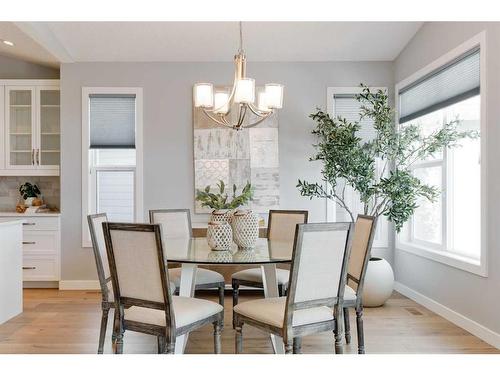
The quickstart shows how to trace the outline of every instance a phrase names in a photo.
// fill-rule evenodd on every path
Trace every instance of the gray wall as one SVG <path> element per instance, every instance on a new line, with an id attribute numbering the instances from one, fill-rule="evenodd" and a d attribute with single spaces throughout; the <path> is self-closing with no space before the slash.
<path id="1" fill-rule="evenodd" d="M 220 84 L 231 83 L 233 67 L 231 63 L 79 63 L 61 65 L 61 78 L 62 170 L 61 174 L 62 242 L 62 279 L 69 280 L 96 279 L 94 260 L 90 249 L 81 248 L 81 86 L 134 86 L 143 87 L 144 93 L 144 209 L 163 207 L 193 207 L 194 201 L 192 106 L 192 83 L 208 80 Z M 286 86 L 284 108 L 280 112 L 280 196 L 282 208 L 309 209 L 311 221 L 325 221 L 325 202 L 300 197 L 295 187 L 298 178 L 319 179 L 320 165 L 309 163 L 308 158 L 313 152 L 311 130 L 313 123 L 307 117 L 317 106 L 326 107 L 326 87 L 331 86 L 356 86 L 361 82 L 371 85 L 393 87 L 393 64 L 389 62 L 371 62 L 359 63 L 344 62 L 340 63 L 249 63 L 248 73 L 259 82 L 280 82 Z"/>
<path id="2" fill-rule="evenodd" d="M 59 79 L 59 69 L 44 66 L 9 57 L 0 55 L 0 79 Z"/>
<path id="3" fill-rule="evenodd" d="M 500 23 L 443 23 L 425 23 L 395 62 L 395 82 L 400 81 L 483 30 L 487 30 L 487 59 L 486 63 L 487 79 L 487 88 L 481 88 L 481 92 L 487 94 L 487 147 L 486 162 L 488 166 L 487 177 L 488 191 L 487 195 L 488 213 L 487 221 L 488 239 L 487 243 L 489 276 L 485 278 L 427 259 L 396 250 L 395 255 L 396 280 L 401 283 L 500 334 L 500 301 L 498 294 L 500 283 L 500 254 L 499 250 L 500 238 L 500 201 L 498 197 L 500 193 L 500 171 L 497 167 L 500 156 L 498 145 L 500 141 L 500 68 Z"/>

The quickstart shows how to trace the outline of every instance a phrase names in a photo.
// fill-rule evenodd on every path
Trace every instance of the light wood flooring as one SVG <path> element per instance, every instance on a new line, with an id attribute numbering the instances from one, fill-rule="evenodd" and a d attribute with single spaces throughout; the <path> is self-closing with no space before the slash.
<path id="1" fill-rule="evenodd" d="M 24 295 L 24 312 L 0 326 L 0 353 L 96 353 L 100 321 L 100 293 L 92 291 L 61 291 L 53 289 L 26 289 Z M 365 308 L 365 337 L 367 353 L 500 353 L 500 351 L 414 302 L 395 292 L 383 308 Z M 244 353 L 272 353 L 271 345 L 267 335 L 252 327 L 245 326 L 243 332 Z M 124 340 L 124 353 L 156 353 L 156 338 L 132 332 L 126 332 Z M 191 333 L 187 347 L 187 353 L 213 353 L 212 325 Z M 333 335 L 328 333 L 303 338 L 303 353 L 333 353 Z M 225 307 L 225 326 L 222 337 L 222 353 L 234 353 L 234 332 L 231 326 L 231 296 L 227 293 Z M 356 353 L 356 346 L 354 318 L 351 314 L 351 322 L 353 341 L 344 349 L 348 353 Z M 241 301 L 262 297 L 258 292 L 242 291 Z M 111 353 L 111 320 L 105 345 L 105 353 Z M 216 295 L 208 292 L 196 295 L 201 298 L 208 298 L 216 301 Z"/>

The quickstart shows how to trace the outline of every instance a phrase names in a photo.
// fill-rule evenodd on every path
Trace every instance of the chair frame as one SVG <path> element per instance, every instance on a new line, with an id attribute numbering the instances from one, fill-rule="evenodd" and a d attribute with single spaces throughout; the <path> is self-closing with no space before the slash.
<path id="1" fill-rule="evenodd" d="M 342 318 L 342 311 L 344 291 L 347 279 L 347 269 L 351 246 L 353 223 L 313 223 L 311 224 L 297 224 L 296 229 L 294 242 L 293 255 L 290 273 L 289 285 L 286 302 L 283 327 L 278 327 L 264 323 L 234 312 L 236 333 L 235 342 L 235 352 L 238 354 L 242 352 L 242 328 L 245 323 L 256 327 L 269 333 L 282 337 L 285 345 L 285 354 L 298 353 L 298 348 L 301 337 L 326 331 L 333 331 L 335 336 L 335 352 L 340 354 L 344 351 L 341 344 L 342 340 L 342 324 L 339 324 Z M 348 230 L 345 246 L 337 297 L 327 298 L 294 303 L 294 299 L 297 285 L 298 272 L 300 265 L 300 255 L 302 251 L 303 232 L 316 231 L 341 230 Z M 308 324 L 300 326 L 293 326 L 293 313 L 298 310 L 312 308 L 321 306 L 327 306 L 333 308 L 333 319 L 329 321 Z"/>
<path id="2" fill-rule="evenodd" d="M 348 273 L 346 279 L 355 282 L 358 286 L 356 292 L 356 300 L 348 301 L 343 301 L 341 306 L 342 306 L 344 318 L 345 332 L 346 343 L 349 344 L 351 341 L 350 325 L 349 312 L 349 308 L 354 308 L 356 315 L 356 321 L 358 345 L 358 354 L 365 354 L 364 332 L 363 325 L 363 304 L 362 297 L 367 267 L 370 259 L 372 246 L 375 234 L 376 234 L 377 218 L 366 215 L 358 215 L 357 218 L 367 219 L 373 221 L 367 245 L 366 254 L 364 258 L 359 280 Z"/>
<path id="3" fill-rule="evenodd" d="M 154 214 L 158 213 L 186 212 L 188 218 L 189 234 L 192 239 L 193 237 L 193 233 L 191 219 L 190 209 L 154 209 L 149 211 L 149 220 L 151 224 L 155 224 L 154 219 Z M 211 283 L 199 284 L 195 283 L 195 290 L 217 289 L 218 291 L 219 304 L 224 305 L 225 281 L 215 283 Z M 180 287 L 176 287 L 175 293 L 179 294 Z"/>
<path id="4" fill-rule="evenodd" d="M 116 337 L 115 354 L 123 354 L 123 333 L 127 330 L 158 336 L 159 353 L 173 354 L 175 350 L 175 341 L 176 337 L 187 333 L 200 327 L 210 323 L 214 324 L 214 348 L 215 354 L 220 354 L 221 350 L 221 331 L 223 326 L 224 318 L 223 310 L 216 314 L 183 327 L 177 328 L 175 322 L 171 293 L 169 289 L 169 284 L 166 260 L 164 256 L 162 240 L 161 228 L 160 224 L 134 224 L 116 223 L 104 222 L 103 229 L 109 262 L 115 300 L 118 312 L 118 326 L 115 332 Z M 160 268 L 160 272 L 164 303 L 121 296 L 120 291 L 119 283 L 110 231 L 115 230 L 149 232 L 155 232 L 158 261 Z M 161 310 L 165 311 L 165 327 L 151 324 L 125 320 L 124 315 L 124 308 L 135 306 Z"/>
<path id="5" fill-rule="evenodd" d="M 103 354 L 103 350 L 105 339 L 109 313 L 110 309 L 115 308 L 115 303 L 115 301 L 111 301 L 109 297 L 109 285 L 111 282 L 112 277 L 110 275 L 107 279 L 105 276 L 104 268 L 98 243 L 96 231 L 93 220 L 99 218 L 105 218 L 107 222 L 107 217 L 106 213 L 100 213 L 98 214 L 87 215 L 87 218 L 94 255 L 101 292 L 102 299 L 101 300 L 101 307 L 102 313 L 100 330 L 98 348 L 97 354 Z M 115 309 L 114 314 L 114 324 L 116 329 L 118 322 L 118 313 Z M 112 342 L 114 344 L 116 340 L 115 329 L 113 329 Z"/>
<path id="6" fill-rule="evenodd" d="M 240 286 L 245 286 L 254 288 L 263 289 L 264 287 L 263 282 L 257 282 L 245 280 L 234 278 L 232 278 L 233 305 L 233 309 L 238 303 L 239 297 L 239 290 Z M 267 237 L 269 241 L 269 234 L 271 230 L 272 224 L 272 218 L 273 214 L 304 214 L 304 223 L 308 223 L 308 214 L 309 214 L 307 210 L 269 210 L 269 218 L 266 238 Z M 284 296 L 286 292 L 286 284 L 278 284 L 278 290 L 279 296 Z"/>

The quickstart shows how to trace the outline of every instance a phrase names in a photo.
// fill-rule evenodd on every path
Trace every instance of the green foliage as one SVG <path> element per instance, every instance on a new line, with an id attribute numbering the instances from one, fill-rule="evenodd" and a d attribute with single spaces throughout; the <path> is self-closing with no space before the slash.
<path id="1" fill-rule="evenodd" d="M 30 197 L 36 198 L 41 193 L 37 185 L 36 184 L 32 184 L 28 182 L 25 182 L 24 184 L 20 186 L 19 191 L 23 199 L 26 199 Z"/>
<path id="2" fill-rule="evenodd" d="M 373 121 L 376 134 L 373 140 L 364 143 L 358 135 L 360 128 L 359 122 L 350 122 L 343 118 L 333 118 L 319 109 L 309 116 L 317 123 L 312 133 L 318 138 L 318 143 L 314 145 L 316 152 L 309 160 L 314 161 L 321 161 L 323 165 L 322 171 L 323 183 L 311 183 L 299 179 L 297 186 L 302 196 L 332 199 L 347 211 L 354 222 L 354 215 L 345 202 L 345 187 L 353 188 L 359 195 L 364 208 L 364 214 L 376 216 L 384 215 L 393 223 L 398 232 L 415 211 L 419 199 L 423 198 L 433 201 L 439 196 L 438 188 L 425 184 L 413 175 L 410 168 L 416 161 L 434 157 L 444 149 L 458 146 L 460 140 L 466 137 L 477 138 L 479 134 L 473 131 L 459 131 L 457 127 L 461 121 L 457 119 L 446 124 L 440 129 L 424 137 L 418 126 L 413 124 L 406 124 L 396 127 L 393 122 L 394 112 L 388 103 L 387 94 L 382 90 L 372 93 L 368 87 L 361 85 L 363 92 L 355 97 L 361 104 L 360 120 L 367 117 Z M 381 164 L 381 171 L 377 173 L 377 163 Z"/>
<path id="3" fill-rule="evenodd" d="M 249 182 L 244 186 L 240 195 L 236 195 L 237 188 L 234 184 L 232 190 L 232 199 L 228 202 L 228 195 L 225 191 L 225 184 L 221 179 L 217 184 L 218 193 L 211 193 L 211 186 L 206 186 L 204 190 L 197 189 L 196 194 L 196 200 L 201 202 L 202 207 L 208 207 L 214 209 L 235 209 L 249 202 L 253 196 L 253 188 Z"/>

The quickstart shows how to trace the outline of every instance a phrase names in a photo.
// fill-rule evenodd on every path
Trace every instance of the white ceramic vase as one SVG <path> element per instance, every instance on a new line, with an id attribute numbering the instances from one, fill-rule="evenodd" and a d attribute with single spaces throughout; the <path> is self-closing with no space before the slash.
<path id="1" fill-rule="evenodd" d="M 232 229 L 230 225 L 226 222 L 209 222 L 207 229 L 207 240 L 208 244 L 212 250 L 227 250 L 230 248 L 232 241 Z"/>
<path id="2" fill-rule="evenodd" d="M 249 210 L 237 210 L 232 216 L 231 220 L 231 224 L 233 231 L 233 240 L 237 245 L 239 249 L 249 249 L 255 247 L 259 236 L 259 216 L 255 213 Z"/>
<path id="3" fill-rule="evenodd" d="M 369 261 L 364 281 L 363 296 L 363 305 L 367 307 L 373 307 L 382 306 L 389 298 L 393 292 L 394 282 L 394 273 L 389 263 L 383 258 L 372 257 Z"/>
<path id="4" fill-rule="evenodd" d="M 220 263 L 229 263 L 233 261 L 233 257 L 231 251 L 227 250 L 222 250 L 220 251 L 211 251 L 208 255 L 207 257 L 210 261 Z"/>

